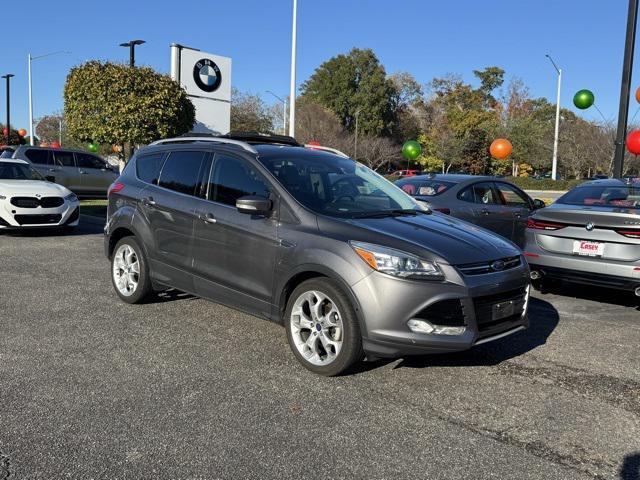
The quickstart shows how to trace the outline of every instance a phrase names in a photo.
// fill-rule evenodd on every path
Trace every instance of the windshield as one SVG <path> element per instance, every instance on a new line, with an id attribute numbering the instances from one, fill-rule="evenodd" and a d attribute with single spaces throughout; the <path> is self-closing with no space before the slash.
<path id="1" fill-rule="evenodd" d="M 397 186 L 410 195 L 415 196 L 435 196 L 443 193 L 455 184 L 455 183 L 434 179 L 428 180 L 401 180 L 395 183 Z"/>
<path id="2" fill-rule="evenodd" d="M 640 186 L 624 186 L 588 186 L 575 188 L 567 193 L 556 201 L 556 203 L 571 205 L 598 206 L 640 209 Z"/>
<path id="3" fill-rule="evenodd" d="M 0 180 L 45 180 L 38 172 L 26 164 L 10 162 L 0 162 Z"/>
<path id="4" fill-rule="evenodd" d="M 329 154 L 320 154 L 316 152 L 313 156 L 302 154 L 298 157 L 279 158 L 259 157 L 260 161 L 273 173 L 287 190 L 304 206 L 317 213 L 336 217 L 351 218 L 390 214 L 415 214 L 426 211 L 410 197 L 391 183 L 368 168 L 349 159 Z"/>

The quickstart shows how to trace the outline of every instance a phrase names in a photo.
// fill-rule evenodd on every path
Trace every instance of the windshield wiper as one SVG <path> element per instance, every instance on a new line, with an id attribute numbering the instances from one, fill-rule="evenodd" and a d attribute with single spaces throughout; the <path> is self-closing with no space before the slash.
<path id="1" fill-rule="evenodd" d="M 391 210 L 382 210 L 378 211 L 362 212 L 354 215 L 353 218 L 382 218 L 387 217 L 410 216 L 415 216 L 419 214 L 428 214 L 432 213 L 428 211 L 409 209 L 393 209 Z"/>

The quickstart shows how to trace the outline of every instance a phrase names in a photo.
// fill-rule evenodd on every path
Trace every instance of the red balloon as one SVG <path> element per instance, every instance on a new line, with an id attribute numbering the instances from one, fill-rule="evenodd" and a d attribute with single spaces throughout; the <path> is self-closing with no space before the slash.
<path id="1" fill-rule="evenodd" d="M 18 132 L 19 136 L 23 137 L 26 136 L 27 132 L 25 129 L 20 129 Z"/>
<path id="2" fill-rule="evenodd" d="M 626 145 L 629 152 L 635 155 L 640 155 L 640 130 L 630 132 L 628 136 L 626 141 Z"/>
<path id="3" fill-rule="evenodd" d="M 54 142 L 56 141 L 52 142 L 51 141 L 50 147 L 56 149 L 61 147 L 59 146 L 61 146 L 59 142 Z"/>
<path id="4" fill-rule="evenodd" d="M 492 157 L 501 160 L 506 159 L 512 152 L 512 145 L 509 140 L 500 138 L 493 141 L 490 146 L 490 153 Z"/>
<path id="5" fill-rule="evenodd" d="M 8 136 L 9 132 L 7 127 L 4 127 L 3 130 L 3 136 L 6 136 L 4 137 Z"/>

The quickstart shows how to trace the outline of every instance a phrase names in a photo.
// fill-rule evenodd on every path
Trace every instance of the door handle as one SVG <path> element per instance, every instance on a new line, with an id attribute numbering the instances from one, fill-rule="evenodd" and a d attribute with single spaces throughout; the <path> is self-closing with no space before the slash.
<path id="1" fill-rule="evenodd" d="M 88 174 L 88 172 L 81 170 L 78 172 L 83 175 L 86 174 Z"/>
<path id="2" fill-rule="evenodd" d="M 206 213 L 208 214 L 199 214 L 198 216 L 199 220 L 204 221 L 204 222 L 209 224 L 213 224 L 217 223 L 217 221 L 214 216 L 210 213 Z"/>
<path id="3" fill-rule="evenodd" d="M 519 219 L 522 218 L 522 214 L 520 213 L 516 213 L 514 214 L 515 218 Z"/>
<path id="4" fill-rule="evenodd" d="M 151 207 L 156 205 L 156 203 L 153 199 L 152 197 L 145 197 L 147 198 L 143 198 L 142 203 L 146 206 Z"/>
<path id="5" fill-rule="evenodd" d="M 488 215 L 490 214 L 489 210 L 485 209 L 482 209 L 481 212 L 483 215 Z"/>
<path id="6" fill-rule="evenodd" d="M 58 170 L 54 168 L 49 168 L 48 171 L 51 172 L 55 172 Z"/>

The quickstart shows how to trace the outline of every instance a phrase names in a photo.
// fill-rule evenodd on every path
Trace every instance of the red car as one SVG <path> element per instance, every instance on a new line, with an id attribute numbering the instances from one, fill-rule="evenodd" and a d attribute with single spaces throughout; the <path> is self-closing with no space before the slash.
<path id="1" fill-rule="evenodd" d="M 419 170 L 413 169 L 409 169 L 407 170 L 399 170 L 392 173 L 393 176 L 397 176 L 398 178 L 415 176 L 420 174 L 422 172 Z"/>

